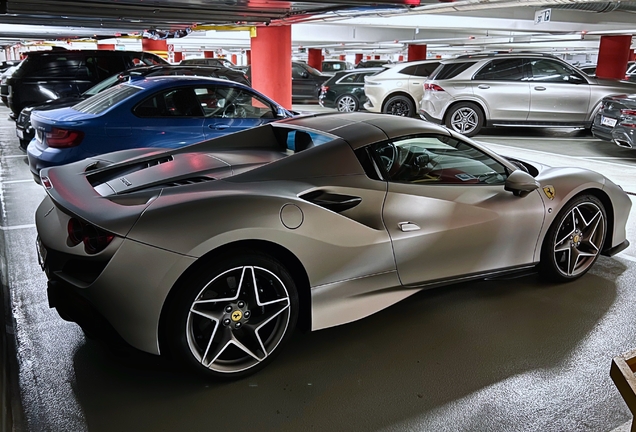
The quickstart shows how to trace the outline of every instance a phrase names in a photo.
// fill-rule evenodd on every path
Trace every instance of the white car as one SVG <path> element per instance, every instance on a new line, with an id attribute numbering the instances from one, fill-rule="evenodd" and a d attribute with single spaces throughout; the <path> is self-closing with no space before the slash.
<path id="1" fill-rule="evenodd" d="M 386 71 L 365 78 L 364 90 L 368 100 L 364 105 L 365 110 L 372 112 L 412 117 L 416 114 L 416 101 L 419 102 L 423 94 L 423 85 L 427 78 L 440 64 L 440 60 L 422 60 L 388 66 Z"/>

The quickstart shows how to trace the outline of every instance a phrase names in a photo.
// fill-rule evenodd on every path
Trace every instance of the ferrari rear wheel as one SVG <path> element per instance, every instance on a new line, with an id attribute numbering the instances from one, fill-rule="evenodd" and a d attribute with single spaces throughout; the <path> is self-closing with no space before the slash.
<path id="1" fill-rule="evenodd" d="M 265 366 L 288 340 L 295 328 L 298 316 L 298 297 L 295 285 L 290 275 L 282 265 L 272 258 L 264 254 L 247 252 L 238 254 L 201 271 L 182 286 L 182 293 L 173 306 L 168 321 L 168 340 L 172 352 L 192 368 L 211 377 L 223 379 L 233 379 L 251 374 Z"/>
<path id="2" fill-rule="evenodd" d="M 591 195 L 584 195 L 574 199 L 565 206 L 555 219 L 546 236 L 543 247 L 540 269 L 542 274 L 549 279 L 557 281 L 567 281 L 577 279 L 586 273 L 598 258 L 605 240 L 607 228 L 606 214 L 603 204 L 595 197 Z"/>

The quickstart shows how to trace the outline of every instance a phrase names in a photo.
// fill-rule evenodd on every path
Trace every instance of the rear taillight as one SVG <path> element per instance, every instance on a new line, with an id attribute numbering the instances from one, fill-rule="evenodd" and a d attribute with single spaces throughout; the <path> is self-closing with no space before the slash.
<path id="1" fill-rule="evenodd" d="M 114 238 L 114 235 L 92 225 L 83 222 L 75 218 L 71 218 L 68 223 L 67 227 L 69 243 L 73 246 L 83 243 L 86 253 L 91 254 L 95 254 L 100 252 L 106 248 Z"/>
<path id="2" fill-rule="evenodd" d="M 628 116 L 636 116 L 636 110 L 626 109 L 621 109 L 621 115 Z"/>
<path id="3" fill-rule="evenodd" d="M 442 92 L 445 91 L 442 87 L 436 84 L 432 83 L 425 83 L 424 86 L 424 90 L 427 91 L 438 91 Z"/>
<path id="4" fill-rule="evenodd" d="M 68 148 L 76 146 L 80 144 L 84 136 L 84 132 L 80 131 L 70 130 L 53 127 L 50 132 L 45 132 L 45 137 L 46 143 L 49 147 L 58 148 Z"/>

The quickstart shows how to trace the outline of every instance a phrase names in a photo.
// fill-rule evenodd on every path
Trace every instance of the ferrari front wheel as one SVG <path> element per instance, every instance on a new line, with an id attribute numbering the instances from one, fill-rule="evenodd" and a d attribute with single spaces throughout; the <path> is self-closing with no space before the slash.
<path id="1" fill-rule="evenodd" d="M 549 279 L 559 281 L 567 281 L 577 279 L 586 273 L 598 258 L 605 240 L 607 228 L 606 213 L 603 205 L 598 198 L 591 195 L 582 195 L 569 202 L 556 217 L 545 238 L 542 253 L 540 268 L 542 275 Z"/>
<path id="2" fill-rule="evenodd" d="M 269 256 L 257 253 L 241 253 L 199 272 L 179 287 L 182 291 L 170 311 L 168 322 L 168 340 L 172 352 L 193 369 L 214 378 L 227 379 L 239 378 L 255 372 L 265 366 L 281 348 L 291 335 L 296 325 L 298 314 L 298 297 L 296 287 L 289 273 L 280 263 Z"/>

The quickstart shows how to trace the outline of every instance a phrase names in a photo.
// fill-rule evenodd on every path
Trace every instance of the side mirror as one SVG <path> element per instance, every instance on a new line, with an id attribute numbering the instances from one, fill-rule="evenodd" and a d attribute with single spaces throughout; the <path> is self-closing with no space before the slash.
<path id="1" fill-rule="evenodd" d="M 516 170 L 510 174 L 506 180 L 504 187 L 505 191 L 511 191 L 516 196 L 523 197 L 527 195 L 531 192 L 539 188 L 540 184 L 529 174 L 521 170 Z"/>
<path id="2" fill-rule="evenodd" d="M 309 77 L 309 74 L 305 71 L 304 70 L 301 74 L 301 77 L 306 79 L 307 78 Z"/>
<path id="3" fill-rule="evenodd" d="M 276 116 L 278 118 L 287 118 L 288 116 L 287 112 L 281 107 L 279 107 L 277 111 Z"/>

